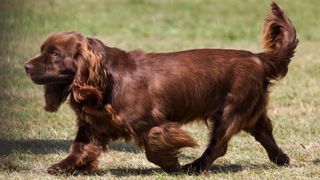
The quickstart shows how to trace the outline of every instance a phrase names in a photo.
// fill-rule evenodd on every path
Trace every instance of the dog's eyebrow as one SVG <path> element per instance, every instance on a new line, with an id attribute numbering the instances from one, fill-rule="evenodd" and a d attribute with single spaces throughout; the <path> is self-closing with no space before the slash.
<path id="1" fill-rule="evenodd" d="M 49 52 L 55 51 L 53 52 L 59 52 L 57 53 L 61 52 L 61 49 L 54 45 L 49 45 L 47 48 Z"/>
<path id="2" fill-rule="evenodd" d="M 54 51 L 61 52 L 61 49 L 54 45 L 47 45 L 43 44 L 42 46 L 41 44 L 40 50 L 42 54 L 44 50 L 45 51 L 46 48 L 50 53 L 50 51 Z"/>

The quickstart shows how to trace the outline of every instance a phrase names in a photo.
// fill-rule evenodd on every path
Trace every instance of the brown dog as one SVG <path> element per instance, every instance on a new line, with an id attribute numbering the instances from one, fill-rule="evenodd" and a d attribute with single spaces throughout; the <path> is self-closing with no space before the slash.
<path id="1" fill-rule="evenodd" d="M 197 172 L 208 170 L 216 159 L 226 153 L 228 142 L 232 136 L 243 130 L 254 136 L 266 150 L 271 161 L 279 165 L 289 164 L 289 158 L 277 145 L 272 134 L 272 126 L 271 121 L 267 115 L 267 109 L 270 81 L 284 77 L 288 70 L 288 66 L 298 43 L 296 36 L 295 28 L 279 6 L 273 3 L 271 13 L 266 17 L 264 31 L 265 51 L 257 54 L 242 50 L 196 49 L 178 52 L 164 53 L 145 53 L 137 50 L 128 52 L 115 48 L 106 47 L 100 40 L 83 37 L 80 33 L 71 32 L 55 33 L 46 40 L 41 47 L 41 54 L 37 57 L 28 61 L 25 65 L 25 70 L 34 83 L 44 85 L 46 107 L 45 110 L 51 112 L 56 111 L 59 107 L 69 96 L 71 106 L 77 115 L 78 131 L 68 157 L 48 168 L 48 172 L 53 173 L 60 171 L 69 172 L 74 170 L 89 171 L 97 168 L 98 157 L 110 141 L 119 139 L 132 140 L 139 146 L 144 148 L 148 160 L 156 164 L 167 172 L 177 172 L 183 169 L 193 170 Z M 211 125 L 210 141 L 202 156 L 192 163 L 181 167 L 177 157 L 181 148 L 197 146 L 194 140 L 183 131 L 179 126 L 195 120 L 209 121 Z"/>

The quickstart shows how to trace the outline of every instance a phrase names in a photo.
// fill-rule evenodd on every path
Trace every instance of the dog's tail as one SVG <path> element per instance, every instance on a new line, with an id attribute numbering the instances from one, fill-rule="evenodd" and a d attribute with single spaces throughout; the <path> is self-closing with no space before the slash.
<path id="1" fill-rule="evenodd" d="M 296 37 L 296 31 L 294 26 L 287 16 L 285 14 L 282 8 L 277 5 L 274 1 L 271 5 L 271 12 L 267 16 L 265 20 L 264 28 L 263 32 L 264 34 L 264 45 L 265 51 L 258 54 L 259 58 L 262 60 L 266 74 L 267 78 L 272 79 L 280 79 L 285 76 L 288 70 L 288 64 L 290 63 L 290 59 L 293 57 L 298 43 L 298 39 Z"/>

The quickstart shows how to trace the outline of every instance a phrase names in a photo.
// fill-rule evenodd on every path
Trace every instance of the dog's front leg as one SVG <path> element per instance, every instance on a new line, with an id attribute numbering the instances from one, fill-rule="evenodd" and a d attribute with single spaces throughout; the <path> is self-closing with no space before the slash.
<path id="1" fill-rule="evenodd" d="M 69 153 L 67 157 L 59 162 L 51 166 L 47 169 L 48 173 L 54 174 L 59 173 L 69 173 L 75 170 L 79 170 L 83 172 L 89 172 L 96 169 L 98 165 L 98 159 L 104 147 L 102 143 L 96 139 L 95 139 L 90 131 L 90 127 L 84 125 L 78 127 L 78 131 L 75 139 L 69 150 Z"/>

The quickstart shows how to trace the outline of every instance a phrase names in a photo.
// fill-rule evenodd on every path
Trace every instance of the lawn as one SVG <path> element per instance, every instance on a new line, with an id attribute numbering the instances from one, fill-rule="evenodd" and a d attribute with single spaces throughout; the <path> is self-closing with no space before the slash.
<path id="1" fill-rule="evenodd" d="M 147 161 L 142 150 L 123 142 L 115 142 L 111 144 L 109 152 L 102 155 L 100 159 L 100 167 L 97 172 L 89 175 L 68 175 L 53 176 L 46 173 L 46 168 L 51 164 L 64 158 L 75 135 L 75 116 L 67 105 L 63 105 L 57 113 L 48 113 L 44 111 L 43 87 L 34 85 L 24 72 L 23 65 L 25 61 L 39 53 L 41 43 L 51 33 L 59 31 L 79 31 L 85 35 L 99 38 L 108 45 L 127 50 L 140 49 L 147 51 L 172 51 L 203 47 L 244 49 L 256 52 L 262 51 L 261 32 L 264 18 L 269 9 L 270 1 L 254 0 L 247 1 L 243 0 L 158 0 L 113 0 L 107 1 L 93 0 L 89 1 L 71 0 L 2 0 L 0 4 L 0 179 L 83 179 L 132 179 L 200 179 L 204 178 L 227 179 L 320 179 L 320 32 L 320 1 L 310 0 L 282 0 L 276 1 L 284 7 L 288 15 L 295 24 L 300 41 L 296 55 L 289 67 L 289 73 L 282 81 L 276 82 L 271 94 L 269 109 L 269 113 L 273 120 L 275 137 L 279 145 L 291 157 L 291 165 L 287 167 L 278 167 L 270 162 L 264 149 L 248 134 L 240 133 L 231 140 L 227 154 L 215 162 L 210 174 L 196 176 L 187 174 L 169 175 L 156 166 Z M 199 147 L 192 149 L 184 149 L 180 159 L 183 164 L 187 163 L 200 156 L 206 145 L 208 130 L 205 125 L 191 124 L 184 127 L 199 143 Z"/>

